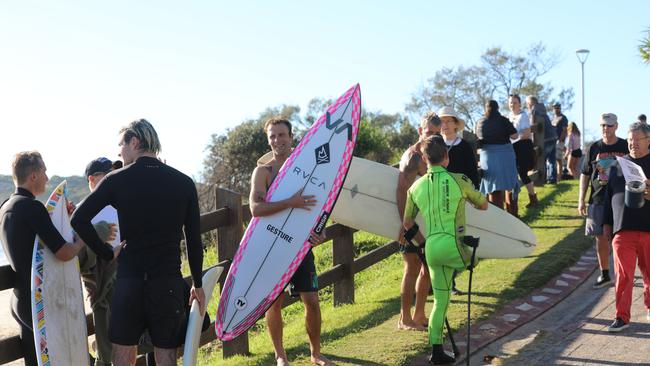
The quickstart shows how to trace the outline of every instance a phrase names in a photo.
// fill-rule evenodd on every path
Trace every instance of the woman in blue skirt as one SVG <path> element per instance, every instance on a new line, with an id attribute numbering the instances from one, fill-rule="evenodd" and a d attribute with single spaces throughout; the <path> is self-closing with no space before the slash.
<path id="1" fill-rule="evenodd" d="M 490 202 L 503 209 L 504 197 L 504 191 L 515 189 L 517 182 L 516 157 L 510 139 L 517 137 L 517 131 L 510 121 L 499 113 L 499 107 L 497 101 L 491 100 L 485 105 L 485 115 L 476 125 L 475 132 L 479 139 L 480 157 L 480 167 L 483 173 L 480 185 L 480 191 L 488 196 Z"/>

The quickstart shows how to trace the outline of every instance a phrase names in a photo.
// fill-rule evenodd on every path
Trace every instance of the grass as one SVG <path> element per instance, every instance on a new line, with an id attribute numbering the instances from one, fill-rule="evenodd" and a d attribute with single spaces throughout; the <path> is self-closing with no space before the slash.
<path id="1" fill-rule="evenodd" d="M 322 352 L 340 365 L 409 365 L 414 357 L 428 350 L 426 332 L 396 331 L 400 305 L 399 292 L 403 264 L 400 256 L 396 254 L 355 276 L 355 304 L 332 307 L 331 287 L 320 291 L 323 323 L 322 332 Z M 511 300 L 521 297 L 542 286 L 566 267 L 574 263 L 593 242 L 583 235 L 583 219 L 576 215 L 578 182 L 570 181 L 537 189 L 541 204 L 530 211 L 522 207 L 528 202 L 524 193 L 520 200 L 522 219 L 530 225 L 539 240 L 534 254 L 526 258 L 482 260 L 474 273 L 473 286 L 472 321 L 485 319 Z M 263 321 L 259 321 L 249 332 L 250 356 L 240 356 L 222 360 L 219 341 L 201 347 L 199 365 L 265 365 L 274 364 L 273 350 Z M 293 365 L 309 365 L 309 353 L 302 304 L 296 303 L 284 309 L 284 344 Z M 457 329 L 465 325 L 466 317 L 465 297 L 454 297 L 447 316 L 453 328 Z M 355 233 L 356 256 L 387 242 L 386 239 L 366 233 Z M 332 266 L 331 246 L 327 243 L 315 249 L 319 273 Z M 459 275 L 458 284 L 461 289 L 466 288 L 468 272 Z M 217 261 L 215 253 L 207 253 L 205 266 Z M 217 300 L 213 298 L 209 307 L 210 314 L 215 315 Z M 427 305 L 428 314 L 433 301 L 431 296 Z"/>

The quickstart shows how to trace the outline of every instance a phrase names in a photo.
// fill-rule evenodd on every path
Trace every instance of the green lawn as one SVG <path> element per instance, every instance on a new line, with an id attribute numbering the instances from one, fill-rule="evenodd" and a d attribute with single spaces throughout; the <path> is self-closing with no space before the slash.
<path id="1" fill-rule="evenodd" d="M 402 260 L 398 253 L 356 275 L 355 304 L 333 308 L 330 287 L 320 292 L 323 321 L 322 338 L 323 353 L 340 365 L 408 365 L 415 356 L 427 351 L 427 337 L 425 332 L 397 331 L 396 326 L 400 307 L 399 292 L 402 270 Z M 576 215 L 578 182 L 572 181 L 537 189 L 541 205 L 532 211 L 523 208 L 528 201 L 525 193 L 520 199 L 522 217 L 533 229 L 538 239 L 538 246 L 532 256 L 519 259 L 483 260 L 476 269 L 473 282 L 472 321 L 487 318 L 509 301 L 523 296 L 543 285 L 567 266 L 575 262 L 593 241 L 583 236 L 583 220 Z M 219 342 L 214 342 L 201 348 L 200 365 L 265 365 L 274 364 L 273 351 L 262 320 L 250 330 L 250 356 L 222 360 Z M 304 327 L 303 308 L 299 302 L 283 310 L 285 323 L 284 336 L 285 346 L 293 365 L 310 365 L 308 343 Z M 465 297 L 454 297 L 448 315 L 453 328 L 465 326 L 466 314 Z M 387 242 L 388 240 L 365 233 L 355 233 L 357 256 Z M 331 244 L 327 243 L 315 249 L 319 273 L 331 266 Z M 462 290 L 467 287 L 467 271 L 459 276 L 458 284 Z M 214 253 L 206 255 L 206 266 L 216 261 Z M 212 317 L 215 313 L 217 300 L 213 300 L 208 308 Z M 430 311 L 432 298 L 430 298 L 427 311 Z"/>

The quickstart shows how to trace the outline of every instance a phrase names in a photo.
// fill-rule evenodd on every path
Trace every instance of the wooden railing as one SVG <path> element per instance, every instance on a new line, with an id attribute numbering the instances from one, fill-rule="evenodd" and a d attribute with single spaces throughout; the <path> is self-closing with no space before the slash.
<path id="1" fill-rule="evenodd" d="M 326 241 L 332 240 L 333 260 L 333 267 L 318 276 L 319 289 L 329 286 L 333 286 L 333 302 L 335 306 L 354 302 L 354 274 L 359 272 L 387 258 L 398 250 L 398 242 L 391 242 L 379 247 L 359 258 L 354 258 L 354 244 L 353 237 L 354 229 L 338 224 L 326 227 Z M 225 189 L 215 188 L 217 210 L 202 215 L 200 219 L 201 234 L 217 229 L 217 242 L 218 266 L 223 266 L 224 270 L 219 282 L 222 287 L 231 261 L 235 254 L 244 231 L 244 223 L 250 221 L 251 217 L 248 205 L 242 205 L 242 195 Z M 0 340 L 0 365 L 23 358 L 18 335 L 14 335 Z M 245 333 L 231 341 L 223 342 L 223 354 L 225 358 L 240 354 L 249 354 L 248 339 L 249 334 Z M 0 266 L 0 291 L 13 288 L 15 277 L 10 265 Z M 201 336 L 201 345 L 211 342 L 216 338 L 213 323 Z M 94 326 L 91 314 L 87 314 L 88 335 L 94 334 Z M 298 300 L 286 296 L 284 307 Z M 139 356 L 138 365 L 144 365 L 144 358 Z M 185 281 L 192 281 L 188 276 Z"/>

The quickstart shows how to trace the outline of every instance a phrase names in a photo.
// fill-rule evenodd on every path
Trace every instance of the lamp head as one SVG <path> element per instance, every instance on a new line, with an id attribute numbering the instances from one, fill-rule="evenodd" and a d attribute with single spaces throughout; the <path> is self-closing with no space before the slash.
<path id="1" fill-rule="evenodd" d="M 590 52 L 589 50 L 585 49 L 580 49 L 576 50 L 576 55 L 579 61 L 579 62 L 584 64 L 586 61 Z"/>

